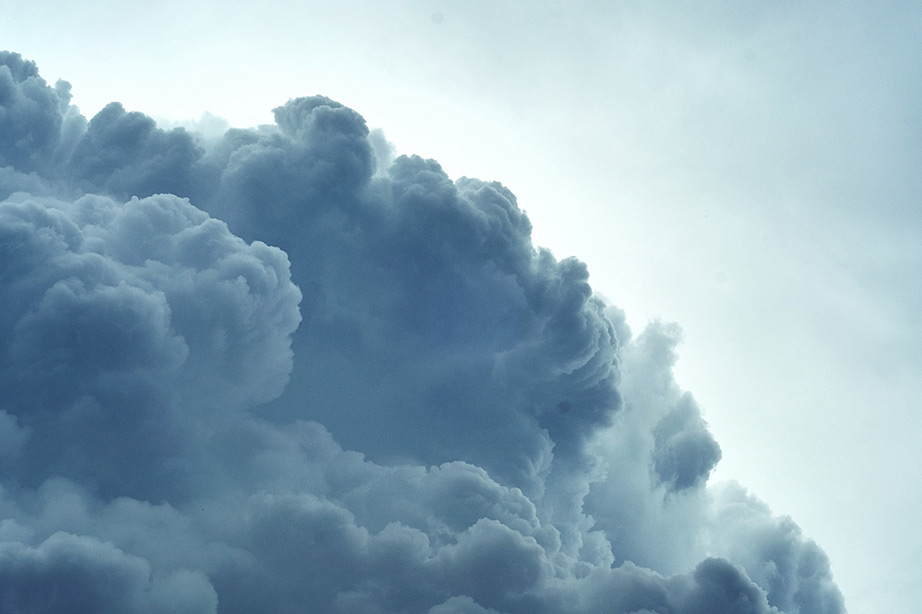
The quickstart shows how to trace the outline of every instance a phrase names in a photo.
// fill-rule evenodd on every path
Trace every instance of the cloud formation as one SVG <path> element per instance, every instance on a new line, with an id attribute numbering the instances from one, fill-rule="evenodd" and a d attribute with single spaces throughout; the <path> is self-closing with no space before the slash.
<path id="1" fill-rule="evenodd" d="M 845 611 L 824 553 L 788 519 L 777 517 L 739 486 L 708 487 L 707 477 L 721 456 L 694 400 L 671 377 L 679 331 L 658 322 L 634 337 L 619 310 L 593 294 L 586 265 L 532 245 L 530 223 L 511 192 L 498 183 L 449 178 L 436 162 L 413 156 L 392 159 L 358 113 L 324 97 L 295 98 L 275 110 L 276 125 L 209 138 L 178 128 L 164 131 L 150 118 L 113 102 L 88 122 L 70 105 L 69 84 L 47 85 L 33 63 L 7 51 L 0 55 L 0 487 L 0 610 L 7 612 L 421 612 L 430 614 L 539 613 L 741 613 L 834 614 Z"/>

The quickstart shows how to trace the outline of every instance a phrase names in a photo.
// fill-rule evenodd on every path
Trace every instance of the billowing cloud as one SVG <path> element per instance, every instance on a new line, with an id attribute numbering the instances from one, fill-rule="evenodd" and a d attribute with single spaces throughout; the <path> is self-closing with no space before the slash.
<path id="1" fill-rule="evenodd" d="M 126 554 L 113 546 L 90 537 L 80 537 L 61 532 L 53 535 L 34 548 L 10 540 L 0 544 L 0 591 L 3 595 L 2 606 L 5 612 L 62 612 L 99 613 L 142 612 L 148 613 L 203 612 L 216 612 L 216 596 L 207 579 L 201 573 L 179 572 L 164 578 L 152 579 L 150 566 L 146 561 Z"/>
<path id="2" fill-rule="evenodd" d="M 358 113 L 324 97 L 296 98 L 275 110 L 276 125 L 206 137 L 181 129 L 163 130 L 150 118 L 113 102 L 88 122 L 69 104 L 69 84 L 46 85 L 33 64 L 12 53 L 0 54 L 0 506 L 0 610 L 11 612 L 417 612 L 433 614 L 564 613 L 740 613 L 834 614 L 845 611 L 825 556 L 789 519 L 777 518 L 740 486 L 709 487 L 707 477 L 721 456 L 696 403 L 672 378 L 678 330 L 658 322 L 634 337 L 620 312 L 592 293 L 586 266 L 532 245 L 530 222 L 506 187 L 473 179 L 451 180 L 436 162 L 413 156 L 392 159 L 380 133 L 371 133 Z"/>

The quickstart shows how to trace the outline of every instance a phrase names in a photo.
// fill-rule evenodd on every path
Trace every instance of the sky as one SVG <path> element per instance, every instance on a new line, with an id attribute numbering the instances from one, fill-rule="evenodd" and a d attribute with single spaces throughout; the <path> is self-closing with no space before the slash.
<path id="1" fill-rule="evenodd" d="M 0 8 L 0 46 L 36 63 L 47 89 L 10 72 L 1 119 L 4 213 L 6 262 L 24 262 L 4 291 L 2 428 L 5 585 L 12 594 L 31 578 L 80 578 L 85 570 L 56 568 L 69 550 L 90 568 L 119 569 L 131 605 L 85 590 L 115 610 L 166 611 L 182 599 L 190 611 L 246 609 L 244 584 L 279 612 L 307 597 L 347 612 L 380 604 L 384 611 L 499 612 L 576 603 L 586 611 L 639 611 L 626 595 L 660 594 L 679 612 L 711 607 L 708 578 L 744 568 L 736 584 L 784 612 L 840 612 L 830 587 L 783 593 L 767 569 L 795 575 L 779 559 L 807 561 L 819 544 L 848 612 L 913 611 L 922 597 L 922 536 L 916 521 L 922 502 L 920 278 L 919 79 L 922 12 L 914 3 L 750 4 L 446 2 L 262 3 L 11 2 Z M 297 583 L 317 561 L 300 562 L 277 531 L 285 519 L 310 531 L 333 522 L 339 566 L 305 588 Z M 453 517 L 438 501 L 473 484 L 494 504 Z M 524 561 L 518 578 L 479 579 L 475 570 L 505 556 Z M 387 569 L 428 577 L 417 591 Z M 47 393 L 53 381 L 72 381 L 71 394 Z M 74 332 L 82 327 L 102 342 L 95 349 Z M 119 407 L 140 407 L 131 417 L 115 419 Z M 218 250 L 205 258 L 196 239 Z M 146 462 L 125 464 L 140 449 Z"/>

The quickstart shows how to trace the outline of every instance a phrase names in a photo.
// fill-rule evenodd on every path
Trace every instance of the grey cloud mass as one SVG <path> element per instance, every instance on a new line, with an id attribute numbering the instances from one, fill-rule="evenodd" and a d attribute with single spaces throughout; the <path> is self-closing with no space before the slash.
<path id="1" fill-rule="evenodd" d="M 145 115 L 112 103 L 87 122 L 71 104 L 68 83 L 46 84 L 33 63 L 7 51 L 0 54 L 0 448 L 0 612 L 241 613 L 339 612 L 457 614 L 837 614 L 845 610 L 822 549 L 740 486 L 706 484 L 721 455 L 694 399 L 671 376 L 679 330 L 659 322 L 633 336 L 619 310 L 592 293 L 587 266 L 532 245 L 530 221 L 505 186 L 468 178 L 452 181 L 436 162 L 414 156 L 391 159 L 386 145 L 357 112 L 324 97 L 295 98 L 275 110 L 276 125 L 206 137 L 180 128 L 165 131 Z"/>

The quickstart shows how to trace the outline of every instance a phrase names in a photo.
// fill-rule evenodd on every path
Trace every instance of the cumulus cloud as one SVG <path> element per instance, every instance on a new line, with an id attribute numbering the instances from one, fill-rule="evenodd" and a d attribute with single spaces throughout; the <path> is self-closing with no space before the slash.
<path id="1" fill-rule="evenodd" d="M 634 337 L 619 310 L 592 293 L 587 266 L 531 244 L 531 224 L 508 188 L 471 178 L 450 179 L 436 161 L 393 154 L 380 132 L 369 131 L 360 114 L 323 96 L 293 99 L 275 110 L 276 126 L 204 135 L 180 128 L 162 129 L 148 116 L 112 103 L 87 122 L 70 103 L 69 84 L 47 85 L 33 63 L 6 51 L 0 57 L 0 461 L 0 606 L 7 612 L 422 612 L 431 614 L 598 613 L 833 613 L 845 611 L 824 554 L 789 519 L 777 518 L 741 487 L 707 485 L 720 453 L 693 397 L 672 380 L 678 329 L 657 323 Z"/>
<path id="2" fill-rule="evenodd" d="M 217 598 L 214 591 L 202 573 L 190 572 L 176 573 L 166 577 L 153 579 L 147 562 L 91 537 L 82 537 L 60 532 L 54 534 L 35 548 L 13 541 L 0 542 L 0 590 L 4 612 L 46 612 L 115 613 L 128 612 L 161 613 L 216 613 Z"/>

